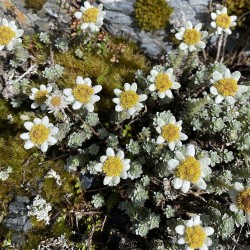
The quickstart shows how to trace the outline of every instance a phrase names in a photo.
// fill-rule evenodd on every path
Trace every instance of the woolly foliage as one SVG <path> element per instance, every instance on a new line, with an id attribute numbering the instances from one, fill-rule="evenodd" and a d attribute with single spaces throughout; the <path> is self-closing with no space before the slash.
<path id="1" fill-rule="evenodd" d="M 135 4 L 135 17 L 139 26 L 143 29 L 147 31 L 153 31 L 166 28 L 167 25 L 169 21 L 169 19 L 173 11 L 173 9 L 167 4 L 165 0 L 137 0 Z"/>

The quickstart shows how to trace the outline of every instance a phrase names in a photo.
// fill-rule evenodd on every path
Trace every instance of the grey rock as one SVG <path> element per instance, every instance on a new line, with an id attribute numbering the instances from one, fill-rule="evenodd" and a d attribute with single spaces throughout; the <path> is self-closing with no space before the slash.
<path id="1" fill-rule="evenodd" d="M 121 12 L 127 14 L 132 14 L 134 10 L 134 6 L 135 0 L 119 1 L 121 0 L 99 0 L 100 3 L 103 4 L 104 8 L 107 10 L 115 11 L 117 12 Z"/>
<path id="2" fill-rule="evenodd" d="M 11 237 L 11 241 L 13 245 L 17 247 L 21 247 L 24 243 L 26 239 L 26 237 L 22 234 L 13 233 Z"/>
<path id="3" fill-rule="evenodd" d="M 133 20 L 132 19 L 131 17 L 122 13 L 117 12 L 113 11 L 108 11 L 105 17 L 106 21 L 112 24 L 119 24 L 124 26 L 129 25 L 131 25 Z"/>

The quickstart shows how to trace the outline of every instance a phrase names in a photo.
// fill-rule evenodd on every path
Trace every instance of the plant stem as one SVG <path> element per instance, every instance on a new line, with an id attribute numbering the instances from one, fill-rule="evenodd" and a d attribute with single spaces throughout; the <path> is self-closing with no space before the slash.
<path id="1" fill-rule="evenodd" d="M 217 51 L 216 61 L 218 61 L 220 56 L 222 43 L 223 41 L 223 33 L 222 33 L 219 38 L 218 42 L 218 46 Z"/>

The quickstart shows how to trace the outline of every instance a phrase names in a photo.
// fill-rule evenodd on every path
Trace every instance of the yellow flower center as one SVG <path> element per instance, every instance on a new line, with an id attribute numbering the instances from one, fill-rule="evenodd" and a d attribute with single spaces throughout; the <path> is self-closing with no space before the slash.
<path id="1" fill-rule="evenodd" d="M 214 86 L 218 91 L 219 93 L 220 94 L 224 96 L 233 96 L 237 93 L 239 86 L 238 88 L 237 81 L 235 79 L 231 78 L 223 78 L 215 83 Z"/>
<path id="2" fill-rule="evenodd" d="M 201 226 L 194 226 L 192 227 L 188 227 L 185 231 L 185 240 L 190 248 L 194 249 L 201 248 L 204 244 L 206 238 L 206 234 L 204 230 Z"/>
<path id="3" fill-rule="evenodd" d="M 56 108 L 60 106 L 61 104 L 61 97 L 59 96 L 53 96 L 50 101 L 50 104 L 54 107 Z"/>
<path id="4" fill-rule="evenodd" d="M 5 26 L 1 26 L 0 29 L 0 45 L 8 45 L 11 40 L 16 36 L 16 33 L 9 27 Z"/>
<path id="5" fill-rule="evenodd" d="M 161 128 L 162 130 L 161 134 L 163 138 L 169 142 L 172 142 L 178 139 L 179 139 L 180 133 L 179 129 L 176 125 L 172 124 L 167 124 L 169 125 L 165 125 Z"/>
<path id="6" fill-rule="evenodd" d="M 250 188 L 249 188 L 245 190 L 240 192 L 237 196 L 236 201 L 239 208 L 248 213 L 250 213 Z"/>
<path id="7" fill-rule="evenodd" d="M 121 159 L 117 157 L 113 156 L 109 156 L 111 157 L 108 157 L 103 166 L 103 171 L 107 176 L 111 177 L 116 176 L 120 176 L 121 173 L 123 169 L 123 164 Z"/>
<path id="8" fill-rule="evenodd" d="M 86 24 L 87 23 L 96 23 L 99 12 L 98 8 L 93 7 L 88 9 L 84 12 L 83 19 Z"/>
<path id="9" fill-rule="evenodd" d="M 129 91 L 125 91 L 121 93 L 121 99 L 120 97 L 121 104 L 123 108 L 127 109 L 131 108 L 137 104 L 139 99 L 139 96 L 135 91 L 131 90 L 127 90 Z"/>
<path id="10" fill-rule="evenodd" d="M 48 139 L 50 133 L 50 129 L 46 127 L 46 126 L 42 124 L 37 124 L 39 125 L 33 125 L 33 126 L 29 133 L 30 138 L 33 143 L 41 145 L 42 144 Z"/>
<path id="11" fill-rule="evenodd" d="M 225 13 L 223 14 L 221 14 L 217 16 L 216 21 L 216 25 L 222 28 L 226 28 L 225 29 L 230 27 L 231 23 L 231 20 L 229 16 Z"/>
<path id="12" fill-rule="evenodd" d="M 176 177 L 180 178 L 180 179 L 189 181 L 193 183 L 197 182 L 199 179 L 201 175 L 201 169 L 200 162 L 195 159 L 194 157 L 190 156 L 181 162 L 181 164 L 177 167 L 176 172 Z"/>
<path id="13" fill-rule="evenodd" d="M 201 34 L 198 30 L 194 29 L 186 29 L 185 33 L 184 34 L 184 42 L 189 45 L 193 45 L 198 43 L 199 41 L 200 43 L 201 38 Z"/>
<path id="14" fill-rule="evenodd" d="M 36 103 L 41 104 L 45 102 L 47 97 L 48 91 L 46 90 L 39 90 L 35 93 L 34 100 L 35 98 Z"/>
<path id="15" fill-rule="evenodd" d="M 76 100 L 80 102 L 80 103 L 84 103 L 85 104 L 90 102 L 91 97 L 94 93 L 94 92 L 93 88 L 87 85 L 87 84 L 83 84 L 81 85 L 77 85 L 73 90 L 73 94 Z"/>
<path id="16" fill-rule="evenodd" d="M 168 90 L 172 87 L 173 84 L 168 74 L 164 73 L 159 73 L 156 78 L 155 80 L 156 88 L 159 92 L 164 92 Z"/>

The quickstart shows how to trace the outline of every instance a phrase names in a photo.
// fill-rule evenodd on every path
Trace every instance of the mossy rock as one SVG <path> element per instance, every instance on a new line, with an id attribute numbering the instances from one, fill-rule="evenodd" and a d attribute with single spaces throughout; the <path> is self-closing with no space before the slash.
<path id="1" fill-rule="evenodd" d="M 42 10 L 43 5 L 45 4 L 47 0 L 25 0 L 25 7 L 29 9 L 34 9 L 32 10 L 39 11 L 41 8 Z"/>
<path id="2" fill-rule="evenodd" d="M 137 0 L 135 4 L 135 17 L 139 27 L 147 31 L 155 31 L 161 29 L 165 29 L 169 22 L 169 19 L 173 11 L 173 7 L 172 9 L 166 2 L 166 0 Z"/>

